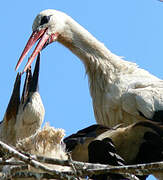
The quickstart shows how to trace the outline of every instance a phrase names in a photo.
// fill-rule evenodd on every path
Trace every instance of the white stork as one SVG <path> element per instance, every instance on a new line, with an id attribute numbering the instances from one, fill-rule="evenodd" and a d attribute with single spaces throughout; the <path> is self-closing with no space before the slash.
<path id="1" fill-rule="evenodd" d="M 59 42 L 69 49 L 82 60 L 85 66 L 86 71 L 88 75 L 90 87 L 90 93 L 92 97 L 95 116 L 97 123 L 111 127 L 122 122 L 126 125 L 145 119 L 156 121 L 162 121 L 163 117 L 163 81 L 143 69 L 139 68 L 135 63 L 129 62 L 112 53 L 100 42 L 85 29 L 70 17 L 64 13 L 59 11 L 49 9 L 41 12 L 37 15 L 32 26 L 33 32 L 16 66 L 16 70 L 33 45 L 39 40 L 38 44 L 29 59 L 24 71 L 26 71 L 38 53 L 49 44 L 55 41 Z"/>
<path id="2" fill-rule="evenodd" d="M 41 97 L 38 91 L 38 86 L 40 62 L 40 54 L 39 54 L 37 59 L 38 63 L 36 62 L 35 68 L 32 76 L 31 70 L 28 70 L 26 77 L 22 98 L 19 107 L 18 112 L 16 118 L 15 128 L 16 136 L 16 140 L 23 139 L 32 135 L 36 133 L 41 127 L 42 123 L 44 119 L 45 112 L 44 105 L 43 105 Z"/>
<path id="3" fill-rule="evenodd" d="M 20 90 L 21 78 L 21 74 L 18 73 L 17 77 L 16 78 L 13 91 L 6 111 L 3 120 L 0 124 L 0 140 L 1 140 L 8 144 L 13 145 L 15 146 L 18 140 L 28 137 L 37 132 L 40 128 L 44 118 L 44 114 L 45 112 L 43 104 L 37 88 L 38 86 L 38 82 L 40 57 L 38 55 L 38 59 L 33 76 L 32 77 L 31 70 L 27 70 L 26 78 L 22 95 L 21 100 L 20 99 Z"/>

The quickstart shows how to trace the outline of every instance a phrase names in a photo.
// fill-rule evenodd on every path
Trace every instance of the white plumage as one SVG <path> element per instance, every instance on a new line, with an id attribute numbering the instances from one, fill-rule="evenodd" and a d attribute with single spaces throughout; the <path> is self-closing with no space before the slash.
<path id="1" fill-rule="evenodd" d="M 24 109 L 23 110 L 24 104 L 21 106 L 20 107 L 17 116 L 15 127 L 16 135 L 16 139 L 22 139 L 27 137 L 37 132 L 41 127 L 42 123 L 44 119 L 44 116 L 45 112 L 44 107 L 42 103 L 40 95 L 38 92 L 34 92 L 34 93 L 30 95 L 30 99 L 28 103 Z"/>
<path id="2" fill-rule="evenodd" d="M 34 21 L 32 28 L 33 28 L 33 32 L 17 64 L 16 69 L 17 69 L 29 50 L 36 41 L 40 39 L 25 68 L 25 71 L 42 48 L 55 41 L 58 41 L 69 49 L 81 59 L 85 66 L 86 71 L 88 75 L 90 87 L 90 93 L 92 97 L 95 116 L 97 123 L 107 125 L 111 127 L 122 122 L 126 125 L 145 119 L 150 119 L 156 121 L 162 121 L 163 115 L 163 81 L 143 69 L 139 68 L 135 63 L 129 62 L 112 53 L 100 42 L 95 38 L 86 30 L 69 16 L 61 12 L 54 10 L 45 10 L 38 14 Z"/>
<path id="3" fill-rule="evenodd" d="M 31 70 L 28 71 L 26 76 L 26 80 L 25 84 L 27 84 L 28 85 L 24 86 L 24 89 L 22 97 L 17 114 L 16 118 L 16 122 L 14 128 L 15 128 L 16 136 L 16 141 L 23 139 L 32 135 L 36 133 L 41 127 L 42 123 L 44 119 L 45 112 L 44 105 L 43 105 L 41 97 L 38 91 L 39 72 L 40 60 L 40 56 L 38 56 L 38 60 L 35 66 L 35 69 L 33 74 L 32 76 Z"/>

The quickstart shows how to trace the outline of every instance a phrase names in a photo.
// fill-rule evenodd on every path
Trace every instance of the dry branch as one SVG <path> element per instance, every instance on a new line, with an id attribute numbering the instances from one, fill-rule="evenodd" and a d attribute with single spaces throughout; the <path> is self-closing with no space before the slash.
<path id="1" fill-rule="evenodd" d="M 63 174 L 63 173 L 50 168 L 39 162 L 35 160 L 30 158 L 31 157 L 26 156 L 23 154 L 12 148 L 6 144 L 1 141 L 0 142 L 0 148 L 2 151 L 7 153 L 8 154 L 12 155 L 13 157 L 18 159 L 28 164 L 37 169 L 39 169 L 45 172 L 49 173 L 59 179 L 67 179 L 71 180 L 72 178 L 72 180 L 77 179 L 72 176 L 66 175 L 68 174 Z"/>
<path id="2" fill-rule="evenodd" d="M 151 174 L 157 172 L 161 172 L 163 169 L 163 162 L 150 163 L 146 164 L 142 164 L 123 166 L 112 166 L 108 165 L 96 164 L 81 162 L 76 161 L 62 160 L 51 158 L 46 158 L 42 156 L 32 156 L 34 159 L 39 161 L 40 162 L 46 163 L 59 165 L 66 166 L 70 166 L 70 163 L 73 163 L 78 171 L 82 171 L 81 173 L 84 175 L 89 173 L 89 174 L 93 173 L 97 174 L 106 172 L 113 173 L 123 174 L 128 173 L 138 175 L 146 175 Z"/>
<path id="3" fill-rule="evenodd" d="M 99 174 L 112 173 L 121 174 L 130 179 L 134 180 L 138 180 L 138 178 L 134 175 L 147 175 L 152 174 L 157 172 L 158 173 L 163 171 L 163 162 L 152 163 L 146 164 L 141 164 L 125 166 L 114 166 L 98 164 L 87 163 L 74 161 L 72 159 L 66 160 L 62 160 L 33 155 L 27 155 L 20 152 L 19 152 L 6 144 L 0 141 L 0 149 L 8 155 L 9 155 L 19 160 L 20 161 L 14 161 L 12 158 L 12 161 L 6 161 L 0 160 L 0 165 L 6 165 L 9 169 L 8 171 L 4 171 L 4 169 L 0 175 L 0 179 L 4 179 L 4 180 L 10 177 L 15 178 L 33 177 L 35 178 L 37 177 L 49 179 L 67 179 L 74 180 L 80 178 L 78 177 L 83 177 L 90 176 L 94 174 L 99 175 Z M 50 168 L 46 165 L 45 164 L 59 165 L 64 166 L 75 167 L 75 171 L 71 170 L 73 171 L 60 172 Z M 27 165 L 29 165 L 41 171 L 39 173 L 37 172 L 28 172 L 30 171 L 23 172 L 23 170 L 27 170 Z"/>
<path id="4" fill-rule="evenodd" d="M 10 161 L 12 160 L 8 161 L 0 160 L 0 166 L 10 165 L 11 166 L 15 166 L 13 165 L 18 166 L 25 165 L 25 163 L 21 161 L 16 161 L 14 160 Z"/>

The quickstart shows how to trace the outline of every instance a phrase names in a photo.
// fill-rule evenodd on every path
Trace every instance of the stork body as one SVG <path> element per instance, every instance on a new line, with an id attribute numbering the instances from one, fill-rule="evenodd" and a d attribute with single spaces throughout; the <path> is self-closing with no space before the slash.
<path id="1" fill-rule="evenodd" d="M 129 62 L 112 53 L 100 42 L 85 29 L 70 17 L 64 13 L 54 10 L 45 10 L 38 14 L 33 23 L 33 32 L 17 64 L 16 70 L 30 49 L 39 38 L 40 40 L 29 59 L 24 71 L 28 68 L 39 51 L 40 51 L 49 44 L 55 41 L 59 42 L 69 49 L 84 63 L 86 71 L 88 75 L 90 88 L 90 93 L 92 98 L 95 116 L 97 123 L 111 127 L 117 124 L 122 123 L 126 125 L 143 120 L 148 119 L 156 121 L 162 121 L 163 117 L 163 81 L 143 69 L 139 68 L 135 63 Z"/>
<path id="2" fill-rule="evenodd" d="M 71 152 L 71 156 L 73 160 L 84 162 L 88 162 L 88 146 L 90 143 L 92 141 L 98 136 L 104 132 L 109 130 L 111 128 L 108 128 L 108 127 L 96 124 L 89 127 L 81 130 L 76 133 L 71 135 L 67 137 L 63 140 L 66 145 L 66 150 L 69 152 Z"/>
<path id="3" fill-rule="evenodd" d="M 87 128 L 83 129 L 72 135 L 64 139 L 66 145 L 66 149 L 71 153 L 73 160 L 80 161 L 113 165 L 117 166 L 122 165 L 127 165 L 140 164 L 145 163 L 158 162 L 163 160 L 163 126 L 150 121 L 142 121 L 140 122 L 134 123 L 128 126 L 124 127 L 119 127 L 117 126 L 113 128 L 105 128 L 101 125 L 91 126 Z M 156 177 L 160 177 L 159 179 L 163 178 L 162 174 L 157 174 Z M 124 178 L 119 177 L 123 180 Z M 101 129 L 103 131 L 98 131 Z"/>

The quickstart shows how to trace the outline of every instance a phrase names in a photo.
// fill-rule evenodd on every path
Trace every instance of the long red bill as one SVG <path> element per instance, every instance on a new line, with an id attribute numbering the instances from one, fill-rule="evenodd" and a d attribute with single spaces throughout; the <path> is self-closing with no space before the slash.
<path id="1" fill-rule="evenodd" d="M 46 33 L 45 32 L 39 41 L 33 52 L 28 60 L 28 61 L 23 71 L 23 73 L 26 72 L 26 71 L 30 66 L 35 58 L 42 49 L 44 45 L 49 38 L 49 35 Z"/>
<path id="2" fill-rule="evenodd" d="M 21 63 L 29 51 L 36 42 L 36 41 L 40 39 L 40 40 L 32 54 L 29 59 L 27 64 L 26 64 L 25 68 L 23 72 L 25 72 L 27 69 L 31 64 L 34 59 L 41 50 L 46 41 L 48 40 L 49 36 L 46 32 L 46 29 L 41 29 L 43 30 L 33 32 L 28 41 L 21 55 L 15 68 L 16 71 L 19 67 Z"/>

